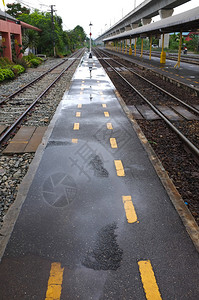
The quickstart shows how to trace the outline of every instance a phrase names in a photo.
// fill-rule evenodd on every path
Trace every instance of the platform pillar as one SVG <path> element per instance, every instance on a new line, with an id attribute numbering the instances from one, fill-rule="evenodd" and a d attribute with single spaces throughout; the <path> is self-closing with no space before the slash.
<path id="1" fill-rule="evenodd" d="M 126 43 L 125 48 L 125 54 L 127 54 L 127 49 L 128 51 L 127 46 L 127 38 L 125 42 Z"/>
<path id="2" fill-rule="evenodd" d="M 150 49 L 149 56 L 149 60 L 151 60 L 151 56 L 152 48 L 152 36 L 150 36 Z"/>
<path id="3" fill-rule="evenodd" d="M 11 61 L 12 59 L 11 43 L 11 41 L 10 32 L 2 32 L 2 46 L 5 47 L 3 52 L 3 56 L 9 58 Z"/>
<path id="4" fill-rule="evenodd" d="M 134 51 L 134 56 L 136 56 L 136 50 L 137 42 L 137 38 L 135 38 Z"/>
<path id="5" fill-rule="evenodd" d="M 132 55 L 132 46 L 131 48 L 132 39 L 130 37 L 130 42 L 129 55 Z"/>
<path id="6" fill-rule="evenodd" d="M 166 60 L 166 52 L 164 52 L 164 34 L 163 32 L 162 39 L 162 50 L 160 58 L 160 63 L 165 64 Z"/>
<path id="7" fill-rule="evenodd" d="M 144 39 L 142 37 L 141 42 L 141 54 L 140 56 L 142 59 L 143 55 L 143 41 Z"/>
<path id="8" fill-rule="evenodd" d="M 180 39 L 179 43 L 178 56 L 178 60 L 175 66 L 173 67 L 177 68 L 178 67 L 179 69 L 180 65 L 181 54 L 182 40 L 182 32 L 180 32 Z"/>

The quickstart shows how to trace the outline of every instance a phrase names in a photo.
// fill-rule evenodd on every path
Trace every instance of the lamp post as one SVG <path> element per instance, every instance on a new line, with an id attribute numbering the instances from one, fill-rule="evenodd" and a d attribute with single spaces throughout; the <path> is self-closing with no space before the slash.
<path id="1" fill-rule="evenodd" d="M 92 24 L 93 25 L 90 21 L 89 27 L 90 25 L 90 49 L 89 58 L 92 58 L 91 47 L 91 35 L 92 37 L 91 29 Z"/>

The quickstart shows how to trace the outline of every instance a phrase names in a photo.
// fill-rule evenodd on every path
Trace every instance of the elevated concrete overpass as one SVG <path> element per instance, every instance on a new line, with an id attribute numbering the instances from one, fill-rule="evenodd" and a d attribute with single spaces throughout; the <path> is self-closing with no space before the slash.
<path id="1" fill-rule="evenodd" d="M 182 42 L 182 31 L 199 31 L 199 5 L 198 7 L 177 15 L 169 17 L 165 19 L 143 26 L 110 36 L 104 39 L 105 46 L 114 50 L 123 52 L 127 53 L 127 49 L 129 46 L 129 54 L 132 55 L 132 48 L 131 50 L 132 44 L 131 42 L 133 38 L 135 40 L 134 45 L 134 54 L 136 57 L 136 41 L 137 37 L 141 37 L 142 42 L 141 47 L 141 58 L 143 54 L 143 38 L 150 38 L 150 50 L 149 59 L 151 59 L 152 40 L 152 36 L 158 36 L 162 35 L 163 40 L 162 45 L 162 50 L 160 60 L 161 64 L 166 62 L 166 54 L 164 51 L 164 45 L 165 47 L 164 41 L 165 35 L 174 32 L 180 32 L 179 48 L 178 55 L 178 61 L 175 67 L 180 66 L 180 61 Z"/>
<path id="2" fill-rule="evenodd" d="M 146 0 L 138 6 L 123 18 L 111 27 L 96 39 L 95 42 L 97 44 L 102 44 L 104 39 L 124 32 L 138 27 L 141 22 L 142 25 L 146 25 L 151 23 L 152 17 L 158 16 L 159 14 L 161 19 L 163 19 L 172 16 L 174 9 L 175 8 L 191 0 L 158 0 L 160 1 L 154 0 Z M 166 39 L 165 42 L 166 44 Z"/>

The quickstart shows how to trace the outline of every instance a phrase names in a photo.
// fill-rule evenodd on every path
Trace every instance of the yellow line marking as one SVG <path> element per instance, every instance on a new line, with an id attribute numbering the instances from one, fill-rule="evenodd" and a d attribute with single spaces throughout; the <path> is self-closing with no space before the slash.
<path id="1" fill-rule="evenodd" d="M 72 129 L 76 130 L 79 130 L 79 123 L 74 123 L 74 128 Z"/>
<path id="2" fill-rule="evenodd" d="M 177 75 L 176 73 L 175 76 L 179 77 L 178 73 Z"/>
<path id="3" fill-rule="evenodd" d="M 27 141 L 12 141 L 9 143 L 14 143 L 27 144 L 29 142 Z"/>
<path id="4" fill-rule="evenodd" d="M 105 108 L 108 106 L 106 104 L 102 104 L 102 107 Z"/>
<path id="5" fill-rule="evenodd" d="M 182 78 L 184 78 L 184 76 L 179 76 Z"/>
<path id="6" fill-rule="evenodd" d="M 63 280 L 63 276 L 64 268 L 61 268 L 61 264 L 59 263 L 52 263 L 51 266 L 50 274 L 48 282 L 48 286 L 45 300 L 59 300 L 61 296 L 62 284 Z"/>
<path id="7" fill-rule="evenodd" d="M 105 117 L 109 117 L 109 113 L 108 112 L 104 112 Z"/>
<path id="8" fill-rule="evenodd" d="M 195 81 L 193 82 L 198 84 L 199 82 Z"/>
<path id="9" fill-rule="evenodd" d="M 72 139 L 72 143 L 78 143 L 78 139 Z"/>
<path id="10" fill-rule="evenodd" d="M 77 106 L 78 108 L 82 108 L 82 104 L 78 104 Z"/>
<path id="11" fill-rule="evenodd" d="M 112 148 L 118 148 L 117 143 L 115 138 L 110 138 L 110 143 Z"/>
<path id="12" fill-rule="evenodd" d="M 100 81 L 97 81 L 97 83 L 100 83 Z"/>
<path id="13" fill-rule="evenodd" d="M 76 112 L 76 117 L 80 117 L 81 116 L 81 112 Z"/>
<path id="14" fill-rule="evenodd" d="M 147 261 L 139 261 L 138 263 L 142 281 L 144 290 L 146 295 L 146 299 L 149 300 L 158 300 L 162 299 L 160 293 L 153 270 L 151 263 L 149 260 L 145 260 Z"/>
<path id="15" fill-rule="evenodd" d="M 124 176 L 125 176 L 125 174 L 122 162 L 121 160 L 114 160 L 115 165 L 117 173 L 117 175 L 121 177 Z"/>
<path id="16" fill-rule="evenodd" d="M 189 78 L 187 78 L 185 79 L 191 81 L 191 79 Z"/>
<path id="17" fill-rule="evenodd" d="M 137 217 L 134 206 L 132 202 L 132 200 L 131 196 L 122 196 L 124 207 L 126 214 L 126 216 L 128 223 L 133 223 L 137 222 Z"/>
<path id="18" fill-rule="evenodd" d="M 81 90 L 84 90 L 84 87 L 81 87 Z"/>
<path id="19" fill-rule="evenodd" d="M 85 81 L 82 81 L 83 84 Z"/>
<path id="20" fill-rule="evenodd" d="M 103 95 L 103 92 L 100 92 L 101 95 Z"/>
<path id="21" fill-rule="evenodd" d="M 104 100 L 104 98 L 105 97 L 101 96 L 101 100 Z"/>
<path id="22" fill-rule="evenodd" d="M 107 129 L 108 129 L 112 130 L 113 129 L 112 124 L 113 123 L 107 123 Z"/>
<path id="23" fill-rule="evenodd" d="M 80 93 L 81 94 L 83 94 L 82 90 Z"/>

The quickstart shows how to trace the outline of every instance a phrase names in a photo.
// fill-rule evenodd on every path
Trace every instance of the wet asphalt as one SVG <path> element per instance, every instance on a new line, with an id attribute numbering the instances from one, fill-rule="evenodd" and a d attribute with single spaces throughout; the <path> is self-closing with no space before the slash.
<path id="1" fill-rule="evenodd" d="M 37 171 L 23 205 L 0 265 L 0 299 L 5 300 L 15 299 L 19 300 L 32 299 L 97 300 L 146 299 L 147 292 L 142 280 L 139 265 L 139 261 L 150 261 L 161 297 L 156 299 L 197 299 L 199 293 L 198 282 L 198 254 L 167 194 L 131 124 L 120 105 L 115 95 L 113 86 L 96 58 L 89 59 L 86 52 L 73 78 L 70 90 L 65 95 L 56 116 L 57 120 L 47 144 Z M 46 298 L 51 265 L 56 262 L 64 269 L 60 298 Z M 128 223 L 122 196 L 130 196 L 138 219 L 133 223 Z M 114 160 L 121 160 L 125 176 L 118 176 Z M 110 138 L 116 138 L 118 148 L 111 148 Z M 107 123 L 111 123 L 113 129 L 107 129 Z"/>

